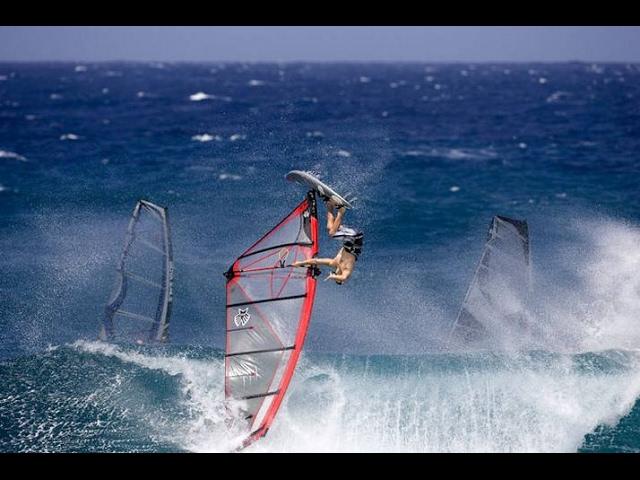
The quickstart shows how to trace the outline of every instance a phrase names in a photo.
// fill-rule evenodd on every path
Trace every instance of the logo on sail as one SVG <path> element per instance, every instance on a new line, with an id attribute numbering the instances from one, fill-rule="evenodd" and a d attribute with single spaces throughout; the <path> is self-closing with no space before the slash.
<path id="1" fill-rule="evenodd" d="M 238 309 L 238 313 L 234 316 L 234 322 L 237 327 L 244 327 L 247 323 L 250 320 L 251 316 L 248 312 L 249 308 L 244 309 Z"/>

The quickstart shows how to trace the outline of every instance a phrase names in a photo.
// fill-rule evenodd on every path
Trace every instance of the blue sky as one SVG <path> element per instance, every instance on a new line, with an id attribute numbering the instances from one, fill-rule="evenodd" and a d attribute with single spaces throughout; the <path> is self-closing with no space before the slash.
<path id="1" fill-rule="evenodd" d="M 148 60 L 165 61 L 411 61 L 430 62 L 537 61 L 640 62 L 640 27 L 0 27 L 0 61 L 100 61 L 119 60 L 142 61 Z"/>

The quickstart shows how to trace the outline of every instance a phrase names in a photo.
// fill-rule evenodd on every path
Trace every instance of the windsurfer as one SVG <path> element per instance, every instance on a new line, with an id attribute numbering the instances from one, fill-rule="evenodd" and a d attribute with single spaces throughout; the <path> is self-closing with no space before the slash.
<path id="1" fill-rule="evenodd" d="M 298 267 L 303 267 L 319 265 L 328 266 L 333 270 L 325 280 L 334 280 L 338 285 L 342 285 L 352 274 L 357 260 L 362 251 L 363 243 L 363 232 L 341 224 L 346 211 L 344 206 L 336 207 L 330 199 L 326 198 L 324 200 L 327 210 L 327 230 L 329 235 L 333 238 L 342 242 L 342 246 L 334 258 L 312 258 L 301 261 L 294 262 L 291 266 Z"/>

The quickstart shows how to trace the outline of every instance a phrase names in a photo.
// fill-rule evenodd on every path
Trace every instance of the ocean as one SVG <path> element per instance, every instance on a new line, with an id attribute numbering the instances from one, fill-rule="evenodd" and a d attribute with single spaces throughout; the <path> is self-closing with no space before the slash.
<path id="1" fill-rule="evenodd" d="M 365 231 L 365 248 L 352 278 L 343 286 L 320 281 L 303 355 L 284 402 L 267 436 L 245 451 L 536 452 L 640 452 L 640 220 L 640 64 L 353 64 L 147 63 L 0 63 L 0 451 L 96 452 L 227 451 L 234 440 L 225 428 L 223 399 L 224 273 L 234 259 L 303 199 L 304 189 L 283 179 L 290 169 L 314 170 L 339 191 L 359 197 L 345 222 Z M 528 312 L 545 333 L 544 341 L 525 349 L 483 352 L 447 348 L 445 341 L 480 257 L 491 217 L 498 214 L 528 220 L 531 245 L 533 292 Z M 170 343 L 160 347 L 105 344 L 97 337 L 131 211 L 139 197 L 168 207 L 174 243 L 175 277 Z M 321 233 L 320 255 L 333 256 L 339 247 Z"/>

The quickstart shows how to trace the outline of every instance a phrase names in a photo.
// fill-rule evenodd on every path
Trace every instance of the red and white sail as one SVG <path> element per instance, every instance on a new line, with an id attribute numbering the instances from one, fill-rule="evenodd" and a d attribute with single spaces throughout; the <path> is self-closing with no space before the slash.
<path id="1" fill-rule="evenodd" d="M 312 311 L 315 294 L 317 269 L 290 267 L 293 262 L 317 256 L 318 250 L 318 224 L 315 195 L 310 191 L 304 200 L 278 224 L 238 257 L 227 272 L 226 299 L 225 397 L 230 410 L 248 423 L 250 433 L 242 447 L 247 446 L 266 434 L 273 421 L 291 380 L 304 343 Z"/>

